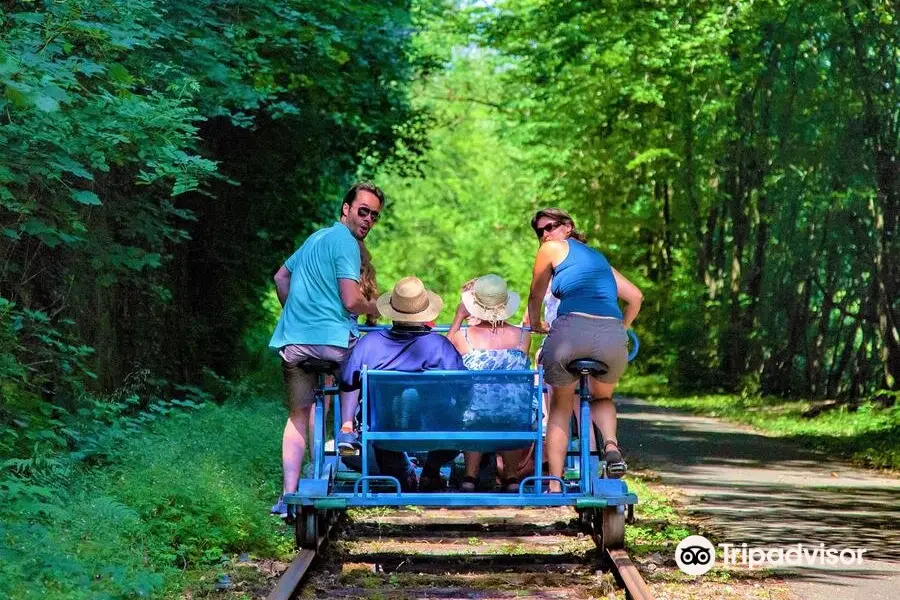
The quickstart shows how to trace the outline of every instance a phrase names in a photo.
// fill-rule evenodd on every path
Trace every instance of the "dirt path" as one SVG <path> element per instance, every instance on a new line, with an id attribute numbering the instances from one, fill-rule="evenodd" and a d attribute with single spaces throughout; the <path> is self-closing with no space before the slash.
<path id="1" fill-rule="evenodd" d="M 900 479 L 880 476 L 780 440 L 713 419 L 697 417 L 632 399 L 620 401 L 620 438 L 631 460 L 660 474 L 661 482 L 682 492 L 686 513 L 700 520 L 718 542 L 776 547 L 800 543 L 817 546 L 868 549 L 862 566 L 852 568 L 792 569 L 780 572 L 794 592 L 802 599 L 893 600 L 900 596 Z"/>

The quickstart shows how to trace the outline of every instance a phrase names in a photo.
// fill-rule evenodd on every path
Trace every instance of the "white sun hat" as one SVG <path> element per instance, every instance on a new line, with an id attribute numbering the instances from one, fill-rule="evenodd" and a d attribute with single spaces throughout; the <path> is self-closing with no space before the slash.
<path id="1" fill-rule="evenodd" d="M 503 322 L 516 313 L 520 302 L 520 296 L 515 292 L 509 291 L 507 283 L 503 278 L 495 274 L 488 274 L 476 279 L 470 289 L 462 292 L 462 301 L 469 313 L 474 317 L 480 320 L 495 323 Z"/>

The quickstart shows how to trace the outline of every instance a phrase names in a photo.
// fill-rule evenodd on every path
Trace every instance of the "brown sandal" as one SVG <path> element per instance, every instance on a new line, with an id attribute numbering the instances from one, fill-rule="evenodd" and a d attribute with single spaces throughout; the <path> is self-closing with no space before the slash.
<path id="1" fill-rule="evenodd" d="M 625 462 L 616 440 L 610 439 L 606 439 L 603 446 L 604 452 L 604 460 L 606 464 L 607 477 L 617 479 L 623 477 L 627 470 L 627 465 Z M 615 448 L 612 450 L 606 450 L 611 444 Z"/>
<path id="2" fill-rule="evenodd" d="M 477 477 L 466 475 L 461 479 L 459 486 L 459 491 L 466 493 L 471 493 L 476 491 L 479 481 Z"/>
<path id="3" fill-rule="evenodd" d="M 507 493 L 519 493 L 520 485 L 520 481 L 518 477 L 510 477 L 502 481 L 501 487 L 501 491 Z"/>

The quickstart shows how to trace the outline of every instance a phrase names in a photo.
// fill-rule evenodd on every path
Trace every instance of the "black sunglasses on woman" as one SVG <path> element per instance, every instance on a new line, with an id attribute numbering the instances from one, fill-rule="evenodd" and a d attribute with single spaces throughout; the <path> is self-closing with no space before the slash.
<path id="1" fill-rule="evenodd" d="M 546 234 L 551 232 L 561 225 L 563 223 L 557 222 L 551 222 L 541 227 L 535 227 L 535 231 L 539 239 L 543 237 Z"/>

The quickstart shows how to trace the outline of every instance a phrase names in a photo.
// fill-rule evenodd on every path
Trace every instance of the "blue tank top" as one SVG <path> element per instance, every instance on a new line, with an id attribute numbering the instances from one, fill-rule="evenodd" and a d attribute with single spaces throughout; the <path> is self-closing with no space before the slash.
<path id="1" fill-rule="evenodd" d="M 599 316 L 622 319 L 623 315 L 617 301 L 617 287 L 611 266 L 603 254 L 574 239 L 568 239 L 569 251 L 567 257 L 553 270 L 552 285 L 552 293 L 560 299 L 558 315 L 576 312 Z"/>

